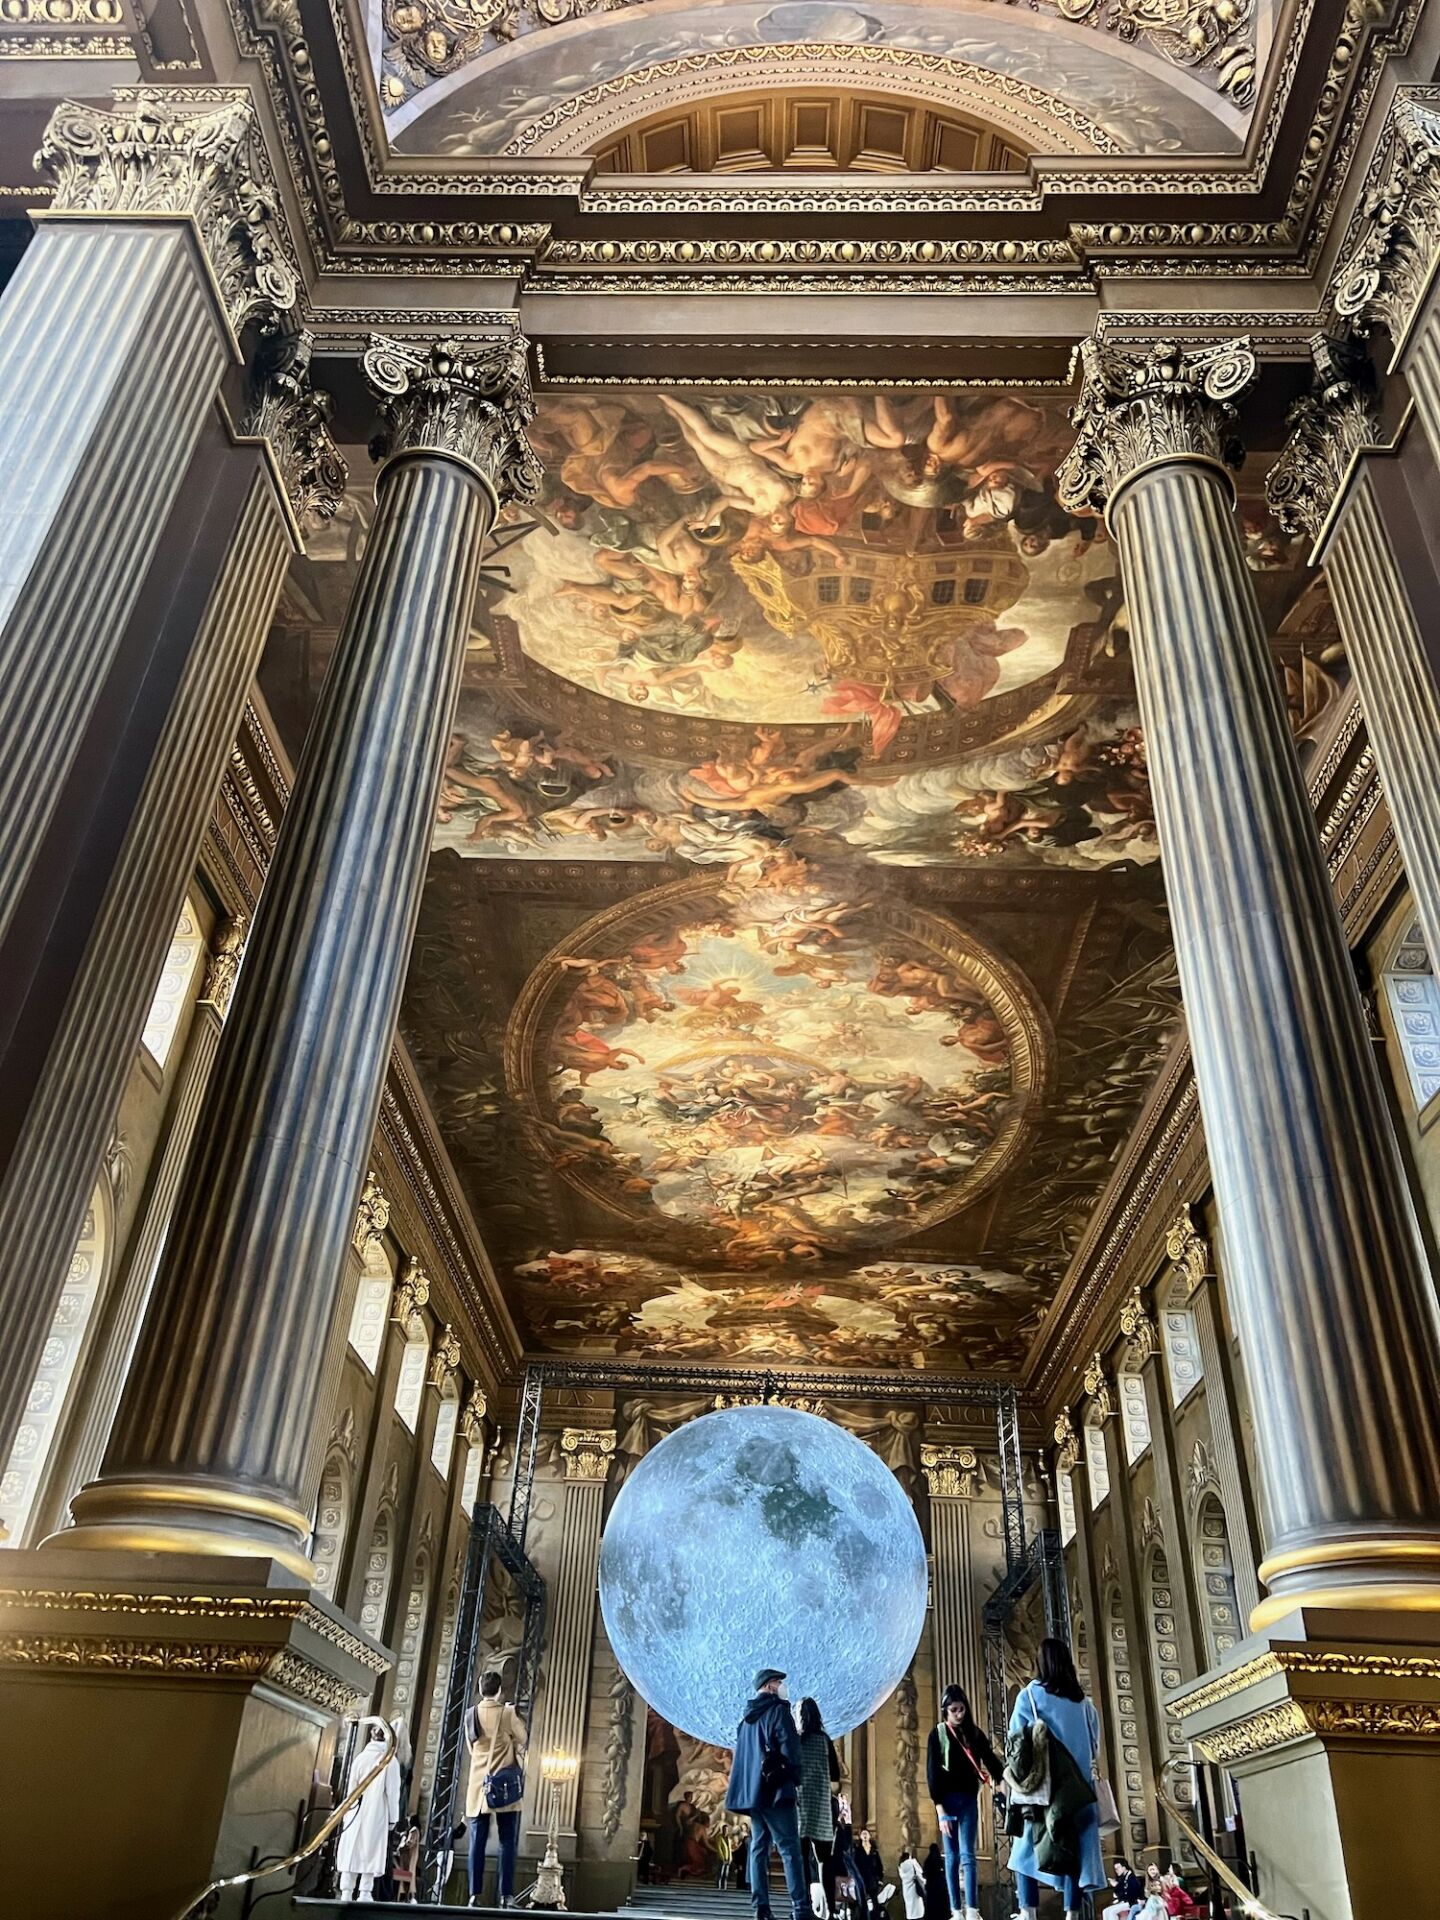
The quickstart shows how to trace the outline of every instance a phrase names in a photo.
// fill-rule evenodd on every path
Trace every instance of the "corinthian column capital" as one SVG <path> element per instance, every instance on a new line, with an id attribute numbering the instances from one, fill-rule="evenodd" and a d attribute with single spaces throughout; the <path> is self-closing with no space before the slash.
<path id="1" fill-rule="evenodd" d="M 535 412 L 527 365 L 527 342 L 518 332 L 505 339 L 476 343 L 448 340 L 419 345 L 372 335 L 363 359 L 365 378 L 380 404 L 384 430 L 371 447 L 380 462 L 413 453 L 440 453 L 460 460 L 481 474 L 501 502 L 534 498 L 543 472 L 525 431 Z"/>
<path id="2" fill-rule="evenodd" d="M 1188 350 L 1163 342 L 1143 353 L 1128 352 L 1091 339 L 1081 343 L 1076 354 L 1082 375 L 1081 391 L 1068 417 L 1077 430 L 1076 442 L 1057 471 L 1058 496 L 1070 510 L 1103 510 L 1122 484 L 1142 469 L 1166 461 L 1198 459 L 1224 467 L 1238 467 L 1241 457 L 1233 402 L 1254 380 L 1257 363 L 1246 338 Z"/>
<path id="3" fill-rule="evenodd" d="M 1339 316 L 1353 319 L 1362 332 L 1377 321 L 1386 327 L 1397 350 L 1406 336 L 1428 286 L 1440 241 L 1440 86 L 1412 86 L 1398 89 L 1378 152 L 1379 174 L 1361 204 L 1359 234 L 1337 275 L 1334 305 Z"/>
<path id="4" fill-rule="evenodd" d="M 1316 538 L 1329 515 L 1353 456 L 1363 447 L 1379 444 L 1384 438 L 1373 403 L 1369 363 L 1345 344 L 1317 334 L 1310 343 L 1314 372 L 1312 389 L 1293 404 L 1286 418 L 1290 432 L 1284 449 L 1265 480 L 1266 500 L 1286 534 Z"/>
<path id="5" fill-rule="evenodd" d="M 347 479 L 347 467 L 329 432 L 330 397 L 312 387 L 309 374 L 315 339 L 308 329 L 274 329 L 266 332 L 257 351 L 250 406 L 245 423 L 245 432 L 268 441 L 297 526 L 330 519 L 337 512 Z"/>
<path id="6" fill-rule="evenodd" d="M 237 338 L 249 321 L 272 319 L 295 305 L 298 281 L 285 255 L 275 194 L 264 184 L 268 170 L 260 130 L 248 89 L 232 87 L 117 88 L 107 107 L 62 101 L 51 117 L 36 158 L 36 167 L 55 183 L 49 216 L 187 219 L 194 222 L 232 332 Z"/>

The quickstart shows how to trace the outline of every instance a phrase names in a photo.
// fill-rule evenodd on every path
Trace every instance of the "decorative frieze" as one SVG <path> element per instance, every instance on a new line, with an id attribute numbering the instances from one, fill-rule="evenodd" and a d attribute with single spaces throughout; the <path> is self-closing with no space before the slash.
<path id="1" fill-rule="evenodd" d="M 1117 488 L 1138 470 L 1161 461 L 1198 458 L 1226 467 L 1237 467 L 1242 457 L 1233 403 L 1256 378 L 1256 360 L 1247 338 L 1185 350 L 1173 343 L 1158 343 L 1147 353 L 1128 352 L 1091 338 L 1075 349 L 1082 377 L 1080 394 L 1068 417 L 1077 430 L 1076 443 L 1057 470 L 1057 496 L 1072 511 L 1104 509 Z"/>
<path id="2" fill-rule="evenodd" d="M 427 348 L 372 335 L 363 359 L 364 374 L 380 405 L 385 427 L 371 449 L 378 461 L 404 454 L 431 452 L 458 457 L 486 477 L 501 500 L 531 500 L 538 490 L 544 473 L 525 432 L 535 410 L 528 372 L 526 340 L 517 333 L 503 340 L 478 343 L 445 340 Z"/>
<path id="3" fill-rule="evenodd" d="M 973 1499 L 977 1493 L 979 1482 L 979 1462 L 975 1449 L 965 1444 L 921 1444 L 921 1465 L 931 1499 L 946 1498 Z"/>
<path id="4" fill-rule="evenodd" d="M 1293 404 L 1287 415 L 1289 434 L 1284 450 L 1265 478 L 1266 500 L 1285 533 L 1316 539 L 1326 522 L 1354 456 L 1365 447 L 1379 445 L 1385 438 L 1374 403 L 1373 378 L 1366 358 L 1348 344 L 1318 333 L 1309 341 L 1314 371 L 1312 389 Z"/>
<path id="5" fill-rule="evenodd" d="M 231 328 L 237 339 L 248 323 L 270 321 L 294 307 L 298 285 L 283 244 L 276 195 L 263 183 L 267 172 L 258 120 L 247 88 L 200 87 L 118 88 L 105 107 L 62 101 L 50 119 L 36 158 L 37 168 L 54 183 L 50 214 L 151 216 L 157 220 L 187 218 L 195 223 Z"/>

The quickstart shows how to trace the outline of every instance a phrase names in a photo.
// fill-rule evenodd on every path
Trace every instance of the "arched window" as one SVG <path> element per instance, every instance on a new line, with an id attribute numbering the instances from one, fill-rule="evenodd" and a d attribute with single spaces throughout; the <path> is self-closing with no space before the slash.
<path id="1" fill-rule="evenodd" d="M 338 1574 L 348 1532 L 351 1483 L 351 1467 L 343 1450 L 336 1444 L 328 1453 L 321 1479 L 311 1551 L 315 1572 L 315 1586 L 331 1598 L 335 1597 Z"/>
<path id="2" fill-rule="evenodd" d="M 112 1263 L 114 1250 L 113 1211 L 109 1180 L 102 1175 L 90 1202 L 4 1473 L 0 1477 L 0 1540 L 12 1546 L 26 1546 L 34 1510 L 96 1306 Z"/>
<path id="3" fill-rule="evenodd" d="M 1145 1806 L 1142 1757 L 1132 1661 L 1118 1584 L 1109 1587 L 1104 1604 L 1112 1723 L 1119 1750 L 1113 1783 L 1123 1820 L 1128 1831 L 1131 1848 L 1137 1853 L 1149 1843 Z"/>
<path id="4" fill-rule="evenodd" d="M 413 1434 L 417 1427 L 430 1354 L 430 1333 L 419 1313 L 411 1317 L 398 1378 L 394 1405 L 396 1412 Z"/>
<path id="5" fill-rule="evenodd" d="M 400 1622 L 392 1698 L 392 1712 L 409 1720 L 417 1689 L 428 1608 L 432 1560 L 432 1520 L 427 1516 L 412 1564 Z"/>
<path id="6" fill-rule="evenodd" d="M 142 1046 L 156 1066 L 163 1070 L 203 959 L 205 943 L 195 905 L 187 898 L 173 934 L 142 1035 Z"/>
<path id="7" fill-rule="evenodd" d="M 1212 1491 L 1203 1494 L 1196 1508 L 1195 1537 L 1210 1664 L 1219 1665 L 1241 1637 L 1240 1616 L 1231 1546 L 1225 1514 L 1218 1495 Z"/>
<path id="8" fill-rule="evenodd" d="M 348 1336 L 349 1344 L 372 1374 L 377 1370 L 388 1320 L 393 1282 L 393 1271 L 388 1253 L 380 1242 L 372 1240 L 367 1243 L 363 1272 L 356 1293 Z"/>

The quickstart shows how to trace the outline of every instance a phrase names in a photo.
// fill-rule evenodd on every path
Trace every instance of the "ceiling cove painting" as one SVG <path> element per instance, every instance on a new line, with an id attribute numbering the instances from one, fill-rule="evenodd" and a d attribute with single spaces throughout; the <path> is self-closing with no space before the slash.
<path id="1" fill-rule="evenodd" d="M 1059 508 L 1052 472 L 1066 441 L 1059 403 L 1012 392 L 609 388 L 542 393 L 535 432 L 549 476 L 536 514 L 510 512 L 488 558 L 445 773 L 401 1024 L 523 1338 L 534 1350 L 950 1369 L 1012 1367 L 1024 1354 L 1178 1022 L 1178 993 L 1116 555 L 1100 522 Z M 284 626 L 266 657 L 265 691 L 295 745 L 337 632 L 371 508 L 358 486 L 288 583 Z M 1323 723 L 1335 662 L 1329 605 L 1260 506 L 1241 498 L 1249 565 L 1300 735 Z"/>

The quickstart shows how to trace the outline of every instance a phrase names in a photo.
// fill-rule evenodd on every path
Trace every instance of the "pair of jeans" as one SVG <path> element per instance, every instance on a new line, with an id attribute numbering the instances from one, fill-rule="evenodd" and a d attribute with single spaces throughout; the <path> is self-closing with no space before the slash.
<path id="1" fill-rule="evenodd" d="M 752 1904 L 757 1915 L 770 1914 L 769 1865 L 772 1841 L 781 1858 L 792 1909 L 792 1920 L 814 1920 L 799 1835 L 797 1807 L 792 1802 L 750 1811 L 749 1875 Z"/>
<path id="2" fill-rule="evenodd" d="M 1038 1909 L 1040 1894 L 1039 1882 L 1034 1878 L 1023 1873 L 1016 1876 L 1018 1905 L 1025 1909 Z M 1062 1875 L 1060 1890 L 1066 1914 L 1080 1913 L 1082 1893 L 1077 1878 L 1069 1875 Z"/>
<path id="3" fill-rule="evenodd" d="M 978 1794 L 949 1793 L 937 1809 L 941 1822 L 941 1838 L 948 1895 L 952 1914 L 978 1907 L 977 1841 L 978 1837 Z"/>
<path id="4" fill-rule="evenodd" d="M 491 1819 L 496 1822 L 498 1854 L 497 1901 L 503 1904 L 513 1897 L 521 1810 L 517 1807 L 493 1813 L 483 1810 L 472 1817 L 469 1842 L 469 1884 L 471 1900 L 478 1900 L 481 1894 Z"/>

